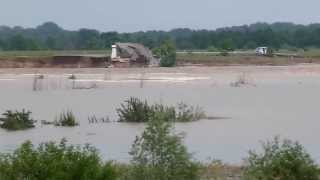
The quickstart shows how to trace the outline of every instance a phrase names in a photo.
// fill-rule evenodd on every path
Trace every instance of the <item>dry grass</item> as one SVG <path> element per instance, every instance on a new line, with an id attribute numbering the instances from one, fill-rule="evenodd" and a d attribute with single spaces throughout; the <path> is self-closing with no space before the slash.
<path id="1" fill-rule="evenodd" d="M 316 57 L 311 58 L 295 57 L 269 57 L 250 55 L 237 55 L 221 56 L 209 54 L 178 54 L 177 59 L 177 63 L 180 65 L 196 64 L 200 64 L 208 66 L 217 66 L 240 65 L 268 65 L 275 66 L 292 65 L 302 63 L 320 63 L 320 58 L 314 58 Z"/>

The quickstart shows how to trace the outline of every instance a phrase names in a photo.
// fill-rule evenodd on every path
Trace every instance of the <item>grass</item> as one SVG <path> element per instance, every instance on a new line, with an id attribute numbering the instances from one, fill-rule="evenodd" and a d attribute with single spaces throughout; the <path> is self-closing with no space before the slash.
<path id="1" fill-rule="evenodd" d="M 134 97 L 131 97 L 121 104 L 120 108 L 117 108 L 116 110 L 119 117 L 119 122 L 148 122 L 156 115 L 154 114 L 160 113 L 164 116 L 169 120 L 175 122 L 191 122 L 200 120 L 209 118 L 208 117 L 202 108 L 188 105 L 182 102 L 176 106 L 169 106 L 161 104 L 149 104 L 146 100 L 142 100 Z"/>
<path id="2" fill-rule="evenodd" d="M 67 112 L 62 112 L 59 117 L 55 120 L 54 125 L 57 126 L 69 127 L 78 126 L 79 124 L 76 120 L 76 119 L 72 111 L 65 111 Z"/>
<path id="3" fill-rule="evenodd" d="M 217 66 L 240 65 L 262 65 L 260 66 L 267 65 L 276 66 L 293 65 L 301 63 L 320 63 L 320 58 L 316 58 L 316 53 L 315 55 L 314 53 L 312 58 L 310 54 L 309 56 L 311 57 L 306 56 L 305 58 L 301 57 L 279 57 L 281 56 L 270 57 L 250 55 L 234 55 L 222 56 L 214 54 L 178 54 L 177 57 L 177 64 L 179 65 L 198 64 L 208 66 Z M 320 57 L 320 53 L 319 56 Z"/>
<path id="4" fill-rule="evenodd" d="M 35 120 L 34 120 L 30 117 L 31 113 L 30 111 L 27 111 L 23 109 L 22 111 L 15 111 L 7 110 L 5 113 L 1 114 L 5 117 L 1 118 L 0 119 L 0 128 L 6 129 L 11 131 L 28 129 L 33 128 L 35 127 L 34 122 L 35 124 Z"/>

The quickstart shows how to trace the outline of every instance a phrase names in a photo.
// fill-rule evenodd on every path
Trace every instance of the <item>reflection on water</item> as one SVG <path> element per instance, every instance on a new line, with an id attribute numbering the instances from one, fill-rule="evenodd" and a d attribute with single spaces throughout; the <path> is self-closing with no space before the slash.
<path id="1" fill-rule="evenodd" d="M 231 119 L 211 120 L 205 120 L 197 122 L 176 125 L 177 132 L 185 132 L 186 136 L 185 142 L 192 153 L 200 160 L 211 158 L 221 159 L 228 162 L 239 163 L 246 155 L 248 150 L 259 147 L 259 141 L 271 138 L 275 135 L 298 140 L 305 146 L 315 159 L 320 160 L 320 144 L 317 140 L 320 136 L 318 116 L 320 104 L 319 98 L 320 86 L 320 78 L 316 76 L 288 77 L 277 80 L 254 80 L 256 85 L 237 88 L 229 86 L 231 81 L 237 78 L 234 76 L 221 80 L 219 76 L 209 77 L 204 76 L 190 77 L 180 73 L 176 79 L 167 74 L 156 74 L 139 79 L 140 75 L 131 75 L 122 79 L 112 78 L 107 78 L 102 74 L 94 75 L 76 75 L 78 79 L 72 80 L 68 79 L 69 75 L 45 75 L 43 79 L 39 79 L 37 83 L 41 83 L 41 91 L 33 91 L 34 75 L 0 75 L 0 111 L 3 112 L 8 109 L 20 109 L 25 108 L 31 110 L 35 119 L 52 121 L 62 111 L 68 109 L 75 113 L 80 122 L 80 126 L 73 128 L 56 128 L 52 126 L 40 126 L 31 130 L 15 132 L 7 132 L 0 129 L 0 151 L 10 151 L 26 140 L 31 140 L 36 143 L 52 140 L 59 140 L 65 137 L 74 144 L 81 144 L 90 143 L 97 147 L 106 159 L 115 159 L 119 161 L 127 161 L 129 157 L 128 151 L 136 135 L 143 131 L 144 124 L 106 123 L 89 123 L 87 118 L 94 115 L 99 118 L 108 117 L 112 121 L 117 119 L 116 108 L 127 98 L 131 96 L 139 97 L 154 102 L 162 102 L 168 104 L 174 104 L 183 101 L 189 104 L 202 106 L 206 111 L 208 115 L 223 117 L 231 117 Z M 80 89 L 72 88 L 75 81 L 75 87 L 85 87 Z M 93 84 L 97 85 L 93 88 L 87 88 Z M 143 87 L 140 86 L 143 80 Z"/>

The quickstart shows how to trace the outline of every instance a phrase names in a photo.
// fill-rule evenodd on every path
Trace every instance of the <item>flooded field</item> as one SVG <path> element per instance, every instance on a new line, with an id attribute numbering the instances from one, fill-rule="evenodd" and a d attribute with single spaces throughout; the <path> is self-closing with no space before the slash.
<path id="1" fill-rule="evenodd" d="M 0 70 L 0 111 L 19 109 L 25 108 L 32 111 L 34 119 L 53 121 L 58 114 L 65 110 L 72 110 L 80 122 L 80 126 L 73 128 L 58 128 L 51 126 L 44 126 L 39 123 L 36 128 L 26 131 L 8 132 L 0 129 L 0 152 L 10 152 L 21 143 L 27 140 L 37 143 L 53 140 L 57 141 L 65 137 L 70 142 L 76 144 L 90 143 L 98 148 L 105 159 L 111 159 L 126 162 L 129 158 L 128 152 L 135 136 L 143 131 L 144 124 L 115 123 L 117 122 L 92 124 L 88 123 L 88 117 L 94 115 L 98 117 L 109 117 L 113 122 L 117 120 L 116 108 L 125 100 L 131 96 L 138 97 L 154 102 L 160 102 L 173 105 L 182 101 L 188 104 L 202 106 L 209 116 L 227 117 L 219 120 L 204 120 L 197 122 L 176 125 L 177 132 L 185 132 L 185 142 L 190 150 L 198 160 L 217 159 L 232 163 L 240 163 L 250 149 L 255 149 L 260 146 L 259 141 L 268 139 L 276 135 L 287 138 L 298 140 L 302 143 L 318 162 L 320 162 L 320 144 L 318 138 L 320 134 L 319 128 L 320 86 L 320 65 L 302 65 L 286 67 L 242 67 L 198 68 L 150 69 L 74 69 L 28 70 L 6 69 Z M 239 80 L 246 81 L 234 87 Z"/>

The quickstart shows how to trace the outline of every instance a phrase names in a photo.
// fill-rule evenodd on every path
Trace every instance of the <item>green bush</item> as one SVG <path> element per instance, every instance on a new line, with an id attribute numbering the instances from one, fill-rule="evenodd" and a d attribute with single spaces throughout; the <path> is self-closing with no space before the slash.
<path id="1" fill-rule="evenodd" d="M 66 145 L 66 141 L 63 140 L 58 144 L 50 142 L 41 144 L 36 148 L 30 142 L 26 142 L 19 147 L 13 154 L 0 154 L 0 179 L 3 180 L 112 180 L 117 179 L 117 172 L 112 162 L 102 163 L 96 149 L 88 145 L 82 148 L 78 146 L 70 146 Z"/>
<path id="2" fill-rule="evenodd" d="M 165 40 L 160 47 L 155 49 L 154 52 L 154 54 L 158 57 L 160 57 L 160 66 L 163 67 L 172 67 L 176 65 L 176 48 L 173 42 L 169 40 Z"/>
<path id="3" fill-rule="evenodd" d="M 69 127 L 78 126 L 79 124 L 76 120 L 76 119 L 73 113 L 71 112 L 73 111 L 65 111 L 67 112 L 62 112 L 56 120 L 55 119 L 54 125 L 57 126 L 65 126 Z"/>
<path id="4" fill-rule="evenodd" d="M 246 179 L 251 180 L 273 180 L 277 179 L 282 180 L 319 180 L 320 178 L 319 170 L 317 166 L 310 156 L 305 150 L 302 145 L 297 142 L 293 142 L 289 140 L 284 140 L 282 143 L 277 136 L 273 141 L 269 141 L 263 144 L 263 152 L 260 154 L 251 151 L 248 160 L 248 165 L 245 171 L 245 175 Z"/>
<path id="5" fill-rule="evenodd" d="M 119 121 L 122 122 L 147 122 L 149 119 L 150 111 L 151 111 L 147 101 L 143 101 L 137 98 L 131 97 L 127 100 L 126 100 L 124 104 L 121 104 L 121 107 L 116 110 L 119 117 Z"/>
<path id="6" fill-rule="evenodd" d="M 178 104 L 177 108 L 173 106 L 166 106 L 162 104 L 158 104 L 148 105 L 147 101 L 143 101 L 137 98 L 132 97 L 126 100 L 124 104 L 121 104 L 121 107 L 116 110 L 118 114 L 119 118 L 119 122 L 147 122 L 151 120 L 156 113 L 160 113 L 166 116 L 166 120 L 174 122 L 190 122 L 199 120 L 207 118 L 206 114 L 202 109 L 198 107 L 188 106 L 187 104 L 183 103 Z"/>
<path id="7" fill-rule="evenodd" d="M 1 118 L 0 119 L 0 127 L 9 130 L 22 130 L 36 127 L 34 126 L 35 120 L 34 120 L 30 117 L 31 113 L 30 111 L 25 111 L 24 109 L 21 111 L 15 111 L 7 110 L 5 113 L 1 114 L 5 117 Z"/>
<path id="8" fill-rule="evenodd" d="M 191 156 L 182 142 L 182 136 L 180 135 L 173 134 L 173 125 L 166 114 L 160 113 L 155 113 L 152 119 L 147 123 L 147 127 L 140 137 L 137 137 L 132 147 L 130 154 L 132 155 L 132 163 L 133 167 L 131 171 L 131 179 L 136 180 L 189 180 L 198 179 L 199 166 L 195 163 L 191 161 Z"/>

